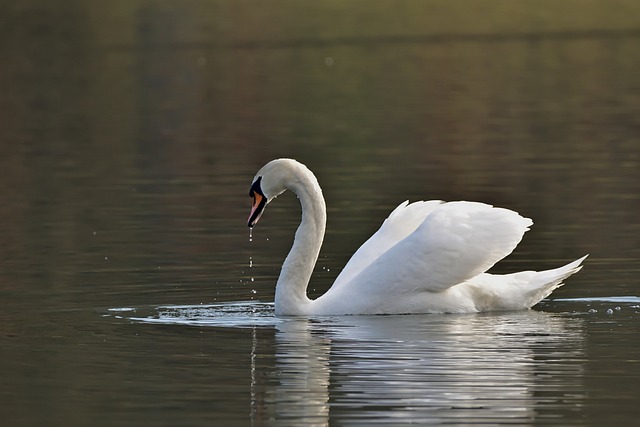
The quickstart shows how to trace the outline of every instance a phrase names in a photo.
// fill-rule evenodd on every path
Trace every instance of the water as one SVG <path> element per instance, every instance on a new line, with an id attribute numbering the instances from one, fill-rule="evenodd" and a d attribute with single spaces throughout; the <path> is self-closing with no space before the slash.
<path id="1" fill-rule="evenodd" d="M 55 3 L 34 0 L 0 5 L 0 171 L 0 417 L 6 425 L 394 425 L 410 423 L 631 424 L 638 418 L 640 295 L 639 287 L 640 129 L 640 24 L 635 1 L 614 9 L 604 0 L 581 5 L 531 2 L 483 2 L 481 11 L 430 2 L 317 3 L 273 2 L 266 6 L 243 2 L 114 2 L 93 5 L 64 0 Z M 498 314 L 281 319 L 273 316 L 274 283 L 300 217 L 296 197 L 285 194 L 270 205 L 249 239 L 246 225 L 250 179 L 267 160 L 283 156 L 298 158 L 316 172 L 328 204 L 328 232 L 308 293 L 314 297 L 326 291 L 350 255 L 404 199 L 478 200 L 510 208 L 534 219 L 535 224 L 514 254 L 496 266 L 496 272 L 551 268 L 590 253 L 583 270 L 531 312 Z"/>

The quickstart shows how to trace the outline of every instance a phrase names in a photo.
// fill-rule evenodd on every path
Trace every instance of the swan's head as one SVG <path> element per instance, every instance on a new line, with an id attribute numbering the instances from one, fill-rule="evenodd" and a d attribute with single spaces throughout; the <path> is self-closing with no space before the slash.
<path id="1" fill-rule="evenodd" d="M 259 220 L 266 206 L 269 202 L 289 188 L 296 178 L 296 175 L 301 168 L 307 169 L 303 164 L 291 159 L 277 159 L 268 163 L 259 170 L 255 176 L 249 191 L 249 195 L 252 200 L 252 207 L 248 222 L 248 227 L 253 227 Z"/>

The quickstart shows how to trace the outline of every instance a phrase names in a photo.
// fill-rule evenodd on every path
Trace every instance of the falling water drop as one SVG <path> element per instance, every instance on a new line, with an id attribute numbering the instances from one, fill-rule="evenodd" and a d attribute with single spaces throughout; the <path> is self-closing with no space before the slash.
<path id="1" fill-rule="evenodd" d="M 252 256 L 250 256 L 249 259 L 249 268 L 251 268 L 253 267 L 253 263 Z M 250 228 L 249 237 L 249 241 L 252 242 L 252 228 Z M 252 283 L 254 280 L 254 278 L 252 277 L 250 279 Z"/>

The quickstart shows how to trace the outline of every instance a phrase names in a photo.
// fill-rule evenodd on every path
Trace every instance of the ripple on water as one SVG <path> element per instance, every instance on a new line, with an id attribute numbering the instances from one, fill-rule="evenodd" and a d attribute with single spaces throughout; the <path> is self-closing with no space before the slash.
<path id="1" fill-rule="evenodd" d="M 135 322 L 170 325 L 206 326 L 240 328 L 248 328 L 258 326 L 275 326 L 283 321 L 275 316 L 274 304 L 270 302 L 248 301 L 233 302 L 212 304 L 185 305 L 171 305 L 137 308 L 132 307 L 110 308 L 105 316 L 110 316 L 121 319 L 127 319 Z M 600 312 L 611 314 L 622 312 L 629 315 L 629 308 L 636 314 L 640 308 L 640 297 L 632 296 L 614 296 L 610 297 L 564 298 L 543 301 L 540 305 L 541 309 L 545 311 L 565 312 L 570 315 L 591 314 Z"/>
<path id="2" fill-rule="evenodd" d="M 279 321 L 275 314 L 273 303 L 268 303 L 256 301 L 242 301 L 238 302 L 213 304 L 183 305 L 170 305 L 142 308 L 113 308 L 108 310 L 115 318 L 124 318 L 136 322 L 171 325 L 234 327 L 239 328 L 261 326 L 275 326 Z M 136 315 L 126 315 L 132 312 Z"/>
<path id="3" fill-rule="evenodd" d="M 559 298 L 551 300 L 545 300 L 539 305 L 545 310 L 549 309 L 558 312 L 564 312 L 568 311 L 572 314 L 587 314 L 592 315 L 598 313 L 603 313 L 609 315 L 619 314 L 626 315 L 633 315 L 640 314 L 640 297 L 634 296 L 612 296 L 608 297 L 595 297 L 573 298 Z"/>

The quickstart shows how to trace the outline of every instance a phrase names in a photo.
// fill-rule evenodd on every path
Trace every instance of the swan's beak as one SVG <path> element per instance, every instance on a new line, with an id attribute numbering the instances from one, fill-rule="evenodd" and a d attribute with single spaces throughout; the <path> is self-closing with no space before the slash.
<path id="1" fill-rule="evenodd" d="M 257 192 L 253 192 L 252 197 L 252 207 L 248 221 L 248 226 L 253 227 L 257 223 L 261 216 L 265 208 L 267 199 L 264 196 Z"/>

